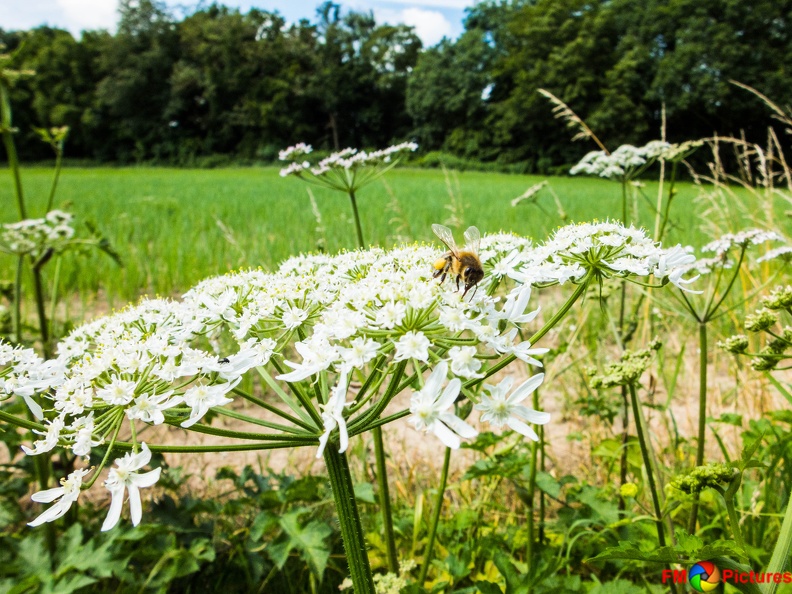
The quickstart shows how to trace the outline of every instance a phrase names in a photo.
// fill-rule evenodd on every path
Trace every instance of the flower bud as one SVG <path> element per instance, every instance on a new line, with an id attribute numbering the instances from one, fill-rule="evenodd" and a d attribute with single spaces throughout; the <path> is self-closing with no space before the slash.
<path id="1" fill-rule="evenodd" d="M 749 346 L 749 341 L 746 335 L 734 335 L 722 341 L 718 342 L 717 346 L 722 349 L 733 354 L 740 354 L 745 353 Z"/>
<path id="2" fill-rule="evenodd" d="M 637 495 L 638 491 L 638 486 L 633 483 L 629 482 L 624 484 L 620 488 L 620 495 L 624 498 L 633 498 Z"/>
<path id="3" fill-rule="evenodd" d="M 768 329 L 774 325 L 777 321 L 776 317 L 769 309 L 762 309 L 746 317 L 745 326 L 746 329 L 752 332 L 760 332 Z"/>

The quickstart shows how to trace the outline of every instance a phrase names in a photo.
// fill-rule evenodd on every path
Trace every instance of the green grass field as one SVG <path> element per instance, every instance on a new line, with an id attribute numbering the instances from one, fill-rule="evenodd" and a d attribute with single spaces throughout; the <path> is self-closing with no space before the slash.
<path id="1" fill-rule="evenodd" d="M 100 252 L 83 260 L 71 255 L 64 260 L 61 286 L 85 300 L 97 293 L 115 307 L 142 294 L 172 295 L 184 291 L 202 278 L 239 267 L 260 266 L 270 268 L 292 254 L 315 250 L 321 239 L 306 190 L 311 187 L 321 213 L 327 251 L 355 247 L 349 200 L 345 195 L 310 186 L 294 178 L 282 179 L 275 168 L 253 168 L 198 170 L 151 168 L 68 168 L 63 171 L 55 205 L 73 211 L 80 221 L 93 220 L 110 239 L 126 263 L 122 270 Z M 515 209 L 509 202 L 543 177 L 473 172 L 451 173 L 449 178 L 440 170 L 396 169 L 360 192 L 359 200 L 365 240 L 383 247 L 404 240 L 432 240 L 431 223 L 449 221 L 453 203 L 462 228 L 475 223 L 484 233 L 506 229 L 542 240 L 552 229 L 565 222 L 558 216 L 558 207 L 549 191 L 542 189 L 537 206 L 524 203 Z M 622 211 L 619 184 L 597 178 L 551 178 L 550 185 L 568 216 L 566 222 L 606 218 Z M 699 191 L 692 184 L 682 183 L 673 209 L 670 240 L 701 245 L 699 221 L 693 216 L 693 200 Z M 23 181 L 31 217 L 42 215 L 53 171 L 42 168 L 23 169 Z M 0 203 L 4 204 L 2 222 L 14 221 L 17 215 L 8 171 L 0 173 Z M 14 257 L 0 255 L 0 280 L 13 278 Z M 641 223 L 652 228 L 655 219 L 647 200 L 639 200 Z M 653 202 L 656 198 L 657 185 L 649 182 L 642 190 Z"/>

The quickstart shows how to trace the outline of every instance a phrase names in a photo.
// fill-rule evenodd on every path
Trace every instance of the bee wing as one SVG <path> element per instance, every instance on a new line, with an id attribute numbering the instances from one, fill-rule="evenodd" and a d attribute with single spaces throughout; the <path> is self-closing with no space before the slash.
<path id="1" fill-rule="evenodd" d="M 466 249 L 471 250 L 474 254 L 478 255 L 480 243 L 480 233 L 476 226 L 471 226 L 465 231 L 464 236 L 466 243 Z"/>
<path id="2" fill-rule="evenodd" d="M 459 253 L 452 233 L 450 229 L 442 225 L 436 224 L 432 224 L 432 230 L 437 236 L 448 248 L 455 256 Z"/>

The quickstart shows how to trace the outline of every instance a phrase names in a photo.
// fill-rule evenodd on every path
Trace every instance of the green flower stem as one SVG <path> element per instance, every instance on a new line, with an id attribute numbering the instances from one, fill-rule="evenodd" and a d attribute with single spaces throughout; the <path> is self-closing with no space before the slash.
<path id="1" fill-rule="evenodd" d="M 320 416 L 304 395 L 297 384 L 288 384 L 295 395 L 295 398 L 286 393 L 268 372 L 264 366 L 259 366 L 256 369 L 265 381 L 281 399 L 285 403 L 301 418 L 308 424 L 313 423 L 312 429 L 323 427 L 323 422 Z M 283 373 L 274 358 L 270 361 L 279 373 Z"/>
<path id="2" fill-rule="evenodd" d="M 783 572 L 788 562 L 792 548 L 792 497 L 787 503 L 787 505 L 778 540 L 776 542 L 771 559 L 767 568 L 767 572 L 774 573 L 779 573 Z M 778 584 L 771 582 L 765 585 L 765 594 L 774 594 Z"/>
<path id="3" fill-rule="evenodd" d="M 370 423 L 356 427 L 355 429 L 349 431 L 349 436 L 351 437 L 368 431 L 403 418 L 409 415 L 411 410 L 406 409 L 387 417 L 380 418 Z"/>
<path id="4" fill-rule="evenodd" d="M 245 432 L 222 429 L 199 424 L 195 424 L 188 428 L 188 430 L 204 434 L 241 439 L 263 441 L 280 441 L 302 445 L 318 444 L 318 437 L 303 437 L 299 436 Z M 169 425 L 180 427 L 179 421 L 168 422 Z"/>
<path id="5" fill-rule="evenodd" d="M 380 509 L 382 517 L 386 548 L 388 568 L 390 573 L 399 574 L 399 565 L 394 532 L 386 462 L 381 426 L 373 428 L 372 433 L 374 444 L 377 480 L 380 497 Z"/>
<path id="6" fill-rule="evenodd" d="M 356 428 L 363 426 L 369 426 L 368 422 L 377 419 L 387 406 L 391 400 L 399 391 L 399 385 L 407 364 L 407 359 L 398 363 L 387 389 L 381 400 L 364 413 L 348 424 L 348 429 L 351 435 Z"/>
<path id="7" fill-rule="evenodd" d="M 438 489 L 434 508 L 432 514 L 427 545 L 424 554 L 423 562 L 417 584 L 421 586 L 425 583 L 429 567 L 431 563 L 433 550 L 438 526 L 442 508 L 443 500 L 446 487 L 449 469 L 451 453 L 451 448 L 446 447 L 440 485 Z"/>
<path id="8" fill-rule="evenodd" d="M 316 428 L 295 417 L 292 416 L 278 408 L 269 404 L 262 400 L 238 388 L 234 388 L 232 391 L 246 400 L 285 419 L 294 424 L 308 431 L 313 432 Z"/>
<path id="9" fill-rule="evenodd" d="M 49 330 L 49 335 L 54 337 L 55 313 L 56 315 L 57 298 L 58 288 L 62 262 L 62 258 L 59 254 L 56 258 L 56 262 L 51 294 L 50 301 Z"/>
<path id="10" fill-rule="evenodd" d="M 529 568 L 529 574 L 534 576 L 535 572 L 534 553 L 535 545 L 534 538 L 535 530 L 534 511 L 533 507 L 535 499 L 537 469 L 539 446 L 539 442 L 531 441 L 531 464 L 529 477 L 528 494 L 528 500 L 530 503 L 527 515 L 528 533 L 528 540 L 526 550 L 526 558 Z M 539 410 L 539 390 L 537 387 L 532 396 L 532 405 L 535 410 Z"/>
<path id="11" fill-rule="evenodd" d="M 9 88 L 4 81 L 0 81 L 0 128 L 2 131 L 3 142 L 5 146 L 8 160 L 8 164 L 14 181 L 15 196 L 20 217 L 21 220 L 27 218 L 20 173 L 19 162 L 13 137 L 11 108 L 9 92 Z"/>
<path id="12" fill-rule="evenodd" d="M 346 455 L 337 451 L 333 444 L 328 444 L 324 451 L 324 455 L 341 530 L 343 544 L 351 578 L 353 583 L 355 594 L 376 594 L 367 553 L 363 530 L 355 498 L 353 483 Z"/>
<path id="13" fill-rule="evenodd" d="M 111 439 L 104 456 L 98 467 L 95 470 L 93 475 L 89 481 L 80 488 L 83 490 L 88 490 L 96 481 L 102 470 L 105 466 L 114 448 L 121 426 L 123 423 L 123 418 L 124 414 L 122 410 L 119 410 L 115 417 L 116 425 L 112 435 Z"/>
<path id="14" fill-rule="evenodd" d="M 40 267 L 34 265 L 32 269 L 33 274 L 34 288 L 34 293 L 36 302 L 36 306 L 39 323 L 39 329 L 43 354 L 45 359 L 50 358 L 51 352 L 49 341 L 49 336 L 48 327 L 45 309 L 45 301 Z"/>
<path id="15" fill-rule="evenodd" d="M 22 272 L 24 261 L 24 256 L 18 256 L 14 289 L 14 332 L 16 343 L 21 345 L 22 341 L 21 303 L 21 294 Z"/>
<path id="16" fill-rule="evenodd" d="M 706 429 L 707 397 L 707 326 L 706 321 L 699 324 L 699 390 L 698 433 L 696 460 L 696 466 L 702 466 L 704 462 Z M 689 534 L 695 534 L 699 504 L 699 499 L 700 493 L 695 493 L 694 499 L 689 520 L 688 529 Z"/>
<path id="17" fill-rule="evenodd" d="M 311 438 L 315 433 L 309 433 L 288 426 L 270 422 L 220 407 L 215 409 L 216 412 L 222 415 L 256 425 L 298 436 Z"/>
<path id="18" fill-rule="evenodd" d="M 659 497 L 654 475 L 653 466 L 648 447 L 645 434 L 645 428 L 642 423 L 638 399 L 634 384 L 629 384 L 628 386 L 632 402 L 633 414 L 642 455 L 652 499 L 659 546 L 662 547 L 666 546 L 665 536 Z"/>
<path id="19" fill-rule="evenodd" d="M 586 289 L 591 276 L 591 272 L 589 272 L 564 304 L 542 328 L 529 338 L 529 342 L 532 346 L 539 340 L 563 318 L 578 299 L 582 296 Z M 483 377 L 472 379 L 463 384 L 463 388 L 468 389 L 477 385 L 507 366 L 517 358 L 513 354 L 508 356 L 492 367 L 487 370 Z"/>
<path id="20" fill-rule="evenodd" d="M 319 442 L 315 440 L 311 443 L 275 442 L 263 442 L 244 444 L 224 444 L 192 446 L 160 445 L 148 445 L 149 449 L 153 452 L 166 453 L 201 453 L 224 452 L 251 451 L 258 451 L 278 449 L 284 449 L 311 445 L 316 446 Z M 115 442 L 115 449 L 122 451 L 129 451 L 133 449 L 133 444 L 130 442 Z"/>
<path id="21" fill-rule="evenodd" d="M 4 421 L 17 427 L 40 431 L 46 431 L 46 428 L 43 424 L 25 419 L 0 410 L 0 420 Z"/>
<path id="22" fill-rule="evenodd" d="M 720 488 L 716 487 L 723 497 L 729 519 L 730 526 L 735 540 L 738 546 L 744 551 L 747 557 L 747 552 L 734 502 L 737 493 L 741 485 L 742 473 L 738 473 L 725 491 Z"/>
<path id="23" fill-rule="evenodd" d="M 744 246 L 741 251 L 739 259 L 734 269 L 734 273 L 727 287 L 718 302 L 712 307 L 707 309 L 704 316 L 704 320 L 708 321 L 716 312 L 728 295 L 738 276 L 743 262 L 747 246 Z"/>
<path id="24" fill-rule="evenodd" d="M 45 212 L 49 212 L 52 208 L 54 201 L 54 199 L 59 181 L 62 165 L 63 151 L 61 147 L 56 150 L 56 155 L 55 170 Z"/>
<path id="25" fill-rule="evenodd" d="M 676 181 L 678 162 L 674 161 L 672 165 L 669 183 L 668 197 L 662 221 L 658 231 L 655 237 L 655 241 L 662 241 L 663 236 L 670 216 L 670 209 L 672 201 L 675 196 L 674 186 Z"/>
<path id="26" fill-rule="evenodd" d="M 363 239 L 362 231 L 359 214 L 356 201 L 354 190 L 350 188 L 348 192 L 350 198 L 353 211 L 356 228 L 357 237 L 359 246 L 364 249 L 366 246 Z"/>

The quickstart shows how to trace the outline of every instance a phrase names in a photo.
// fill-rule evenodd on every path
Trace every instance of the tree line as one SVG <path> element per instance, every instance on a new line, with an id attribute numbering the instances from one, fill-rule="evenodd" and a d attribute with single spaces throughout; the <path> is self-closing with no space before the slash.
<path id="1" fill-rule="evenodd" d="M 279 149 L 301 140 L 328 150 L 345 146 L 377 147 L 415 139 L 424 151 L 442 151 L 465 159 L 519 165 L 522 170 L 544 172 L 556 165 L 574 162 L 591 147 L 570 143 L 568 130 L 552 117 L 550 104 L 536 90 L 544 88 L 565 100 L 608 145 L 639 144 L 659 137 L 664 108 L 669 141 L 728 133 L 763 140 L 769 117 L 757 98 L 729 83 L 731 79 L 753 86 L 781 105 L 792 102 L 792 0 L 485 0 L 468 9 L 461 37 L 424 49 L 412 27 L 377 23 L 372 13 L 343 11 L 331 1 L 320 5 L 314 19 L 288 23 L 279 13 L 253 9 L 245 13 L 215 3 L 177 19 L 155 0 L 121 0 L 118 32 L 86 31 L 78 40 L 66 31 L 44 26 L 27 31 L 0 31 L 0 41 L 12 55 L 11 68 L 33 70 L 35 75 L 18 80 L 11 93 L 22 158 L 33 160 L 47 157 L 47 147 L 35 139 L 32 127 L 70 126 L 67 155 L 104 162 L 148 162 L 192 164 L 214 156 L 263 161 L 275 160 Z"/>

